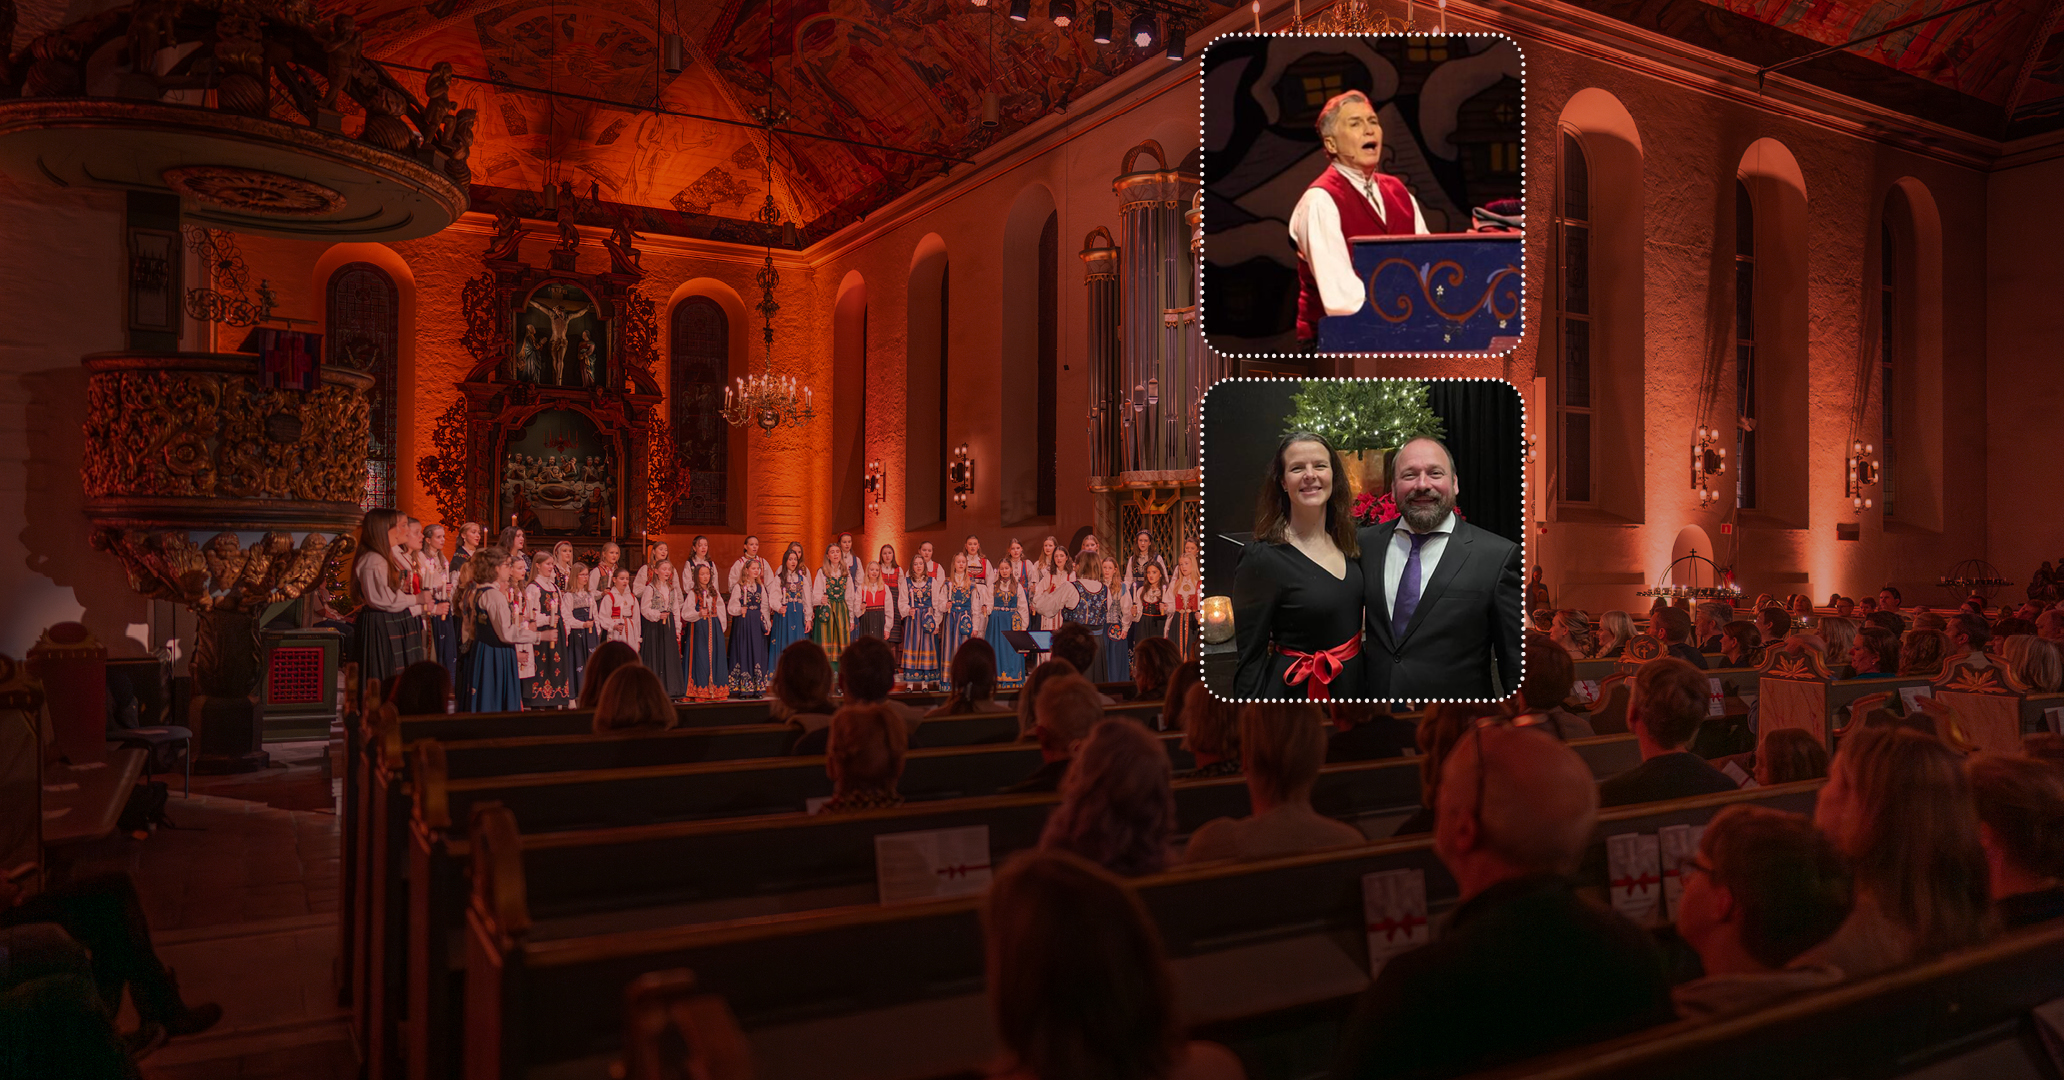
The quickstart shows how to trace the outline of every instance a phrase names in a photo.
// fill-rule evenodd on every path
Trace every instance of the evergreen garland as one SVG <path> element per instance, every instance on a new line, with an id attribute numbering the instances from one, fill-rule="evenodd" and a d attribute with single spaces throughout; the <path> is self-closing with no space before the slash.
<path id="1" fill-rule="evenodd" d="M 1304 380 L 1293 400 L 1294 407 L 1285 432 L 1310 431 L 1323 437 L 1341 453 L 1398 447 L 1409 439 L 1424 436 L 1443 437 L 1444 426 L 1427 402 L 1427 384 L 1418 380 L 1381 379 L 1377 380 Z"/>

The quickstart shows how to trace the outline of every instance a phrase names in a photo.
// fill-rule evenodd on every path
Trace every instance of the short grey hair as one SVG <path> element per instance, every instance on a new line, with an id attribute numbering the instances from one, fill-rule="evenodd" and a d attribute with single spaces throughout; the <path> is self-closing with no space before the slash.
<path id="1" fill-rule="evenodd" d="M 1366 94 L 1359 90 L 1348 90 L 1334 96 L 1325 103 L 1320 112 L 1316 124 L 1316 129 L 1322 139 L 1329 136 L 1342 106 L 1351 101 L 1358 101 L 1374 110 L 1374 106 Z"/>

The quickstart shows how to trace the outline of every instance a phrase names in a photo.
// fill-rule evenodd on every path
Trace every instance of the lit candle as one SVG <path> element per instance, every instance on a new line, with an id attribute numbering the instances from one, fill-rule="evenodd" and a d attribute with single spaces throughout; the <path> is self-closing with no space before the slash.
<path id="1" fill-rule="evenodd" d="M 1202 630 L 1204 641 L 1210 644 L 1218 644 L 1231 639 L 1235 632 L 1231 599 L 1225 596 L 1209 596 L 1201 600 Z"/>
<path id="2" fill-rule="evenodd" d="M 515 528 L 517 525 L 517 514 L 511 513 L 510 528 Z"/>
<path id="3" fill-rule="evenodd" d="M 610 530 L 610 534 L 612 538 L 617 535 L 617 527 L 618 519 L 616 515 L 612 515 Z"/>
<path id="4" fill-rule="evenodd" d="M 1252 0 L 1251 7 L 1254 19 L 1255 30 L 1256 34 L 1262 32 L 1262 27 L 1260 17 L 1260 5 L 1259 0 Z"/>

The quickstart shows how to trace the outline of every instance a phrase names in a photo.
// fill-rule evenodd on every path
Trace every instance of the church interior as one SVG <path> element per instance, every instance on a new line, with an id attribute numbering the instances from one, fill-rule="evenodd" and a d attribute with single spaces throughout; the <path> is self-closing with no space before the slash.
<path id="1" fill-rule="evenodd" d="M 653 0 L 0 0 L 0 471 L 13 521 L 0 589 L 0 1077 L 770 1078 L 1820 1075 L 2056 1077 L 2064 1063 L 2064 498 L 2035 451 L 2064 400 L 2051 303 L 2064 289 L 2064 0 Z M 1491 384 L 1512 430 L 1443 450 L 1463 482 L 1495 470 L 1515 497 L 1481 525 L 1521 548 L 1525 669 L 1497 671 L 1495 700 L 1349 701 L 1318 679 L 1280 701 L 1230 702 L 1236 566 L 1262 543 L 1246 505 L 1283 475 L 1205 478 L 1213 438 L 1266 455 L 1323 394 L 1457 432 L 1466 386 Z M 1512 312 L 1484 348 L 1319 352 L 1297 330 L 1311 261 L 1289 240 L 1293 207 L 1337 167 L 1332 118 L 1353 97 L 1382 125 L 1381 170 L 1438 235 L 1501 236 Z M 1433 426 L 1358 439 L 1345 413 L 1322 461 L 1349 495 L 1405 499 L 1395 455 Z M 1267 380 L 1267 408 L 1208 407 L 1230 379 Z"/>

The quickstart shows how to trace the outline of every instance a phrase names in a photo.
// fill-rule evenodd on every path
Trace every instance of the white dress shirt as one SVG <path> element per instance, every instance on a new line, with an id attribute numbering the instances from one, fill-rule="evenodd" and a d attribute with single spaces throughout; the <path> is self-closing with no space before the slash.
<path id="1" fill-rule="evenodd" d="M 1384 591 L 1387 613 L 1394 618 L 1396 597 L 1411 550 L 1411 530 L 1401 521 L 1393 533 L 1384 567 Z M 1454 530 L 1456 520 L 1452 510 L 1431 532 L 1420 548 L 1419 554 L 1421 569 L 1421 598 L 1423 602 L 1425 589 L 1430 582 L 1448 541 Z"/>
<path id="2" fill-rule="evenodd" d="M 1337 205 L 1325 188 L 1311 187 L 1301 196 L 1290 218 L 1289 232 L 1299 257 L 1311 267 L 1327 316 L 1350 315 L 1360 310 L 1365 302 L 1365 285 L 1355 271 Z M 1337 162 L 1330 166 L 1348 178 L 1370 203 L 1378 220 L 1388 224 L 1381 193 L 1374 181 Z M 1414 213 L 1414 234 L 1429 233 L 1420 205 L 1408 190 Z"/>

